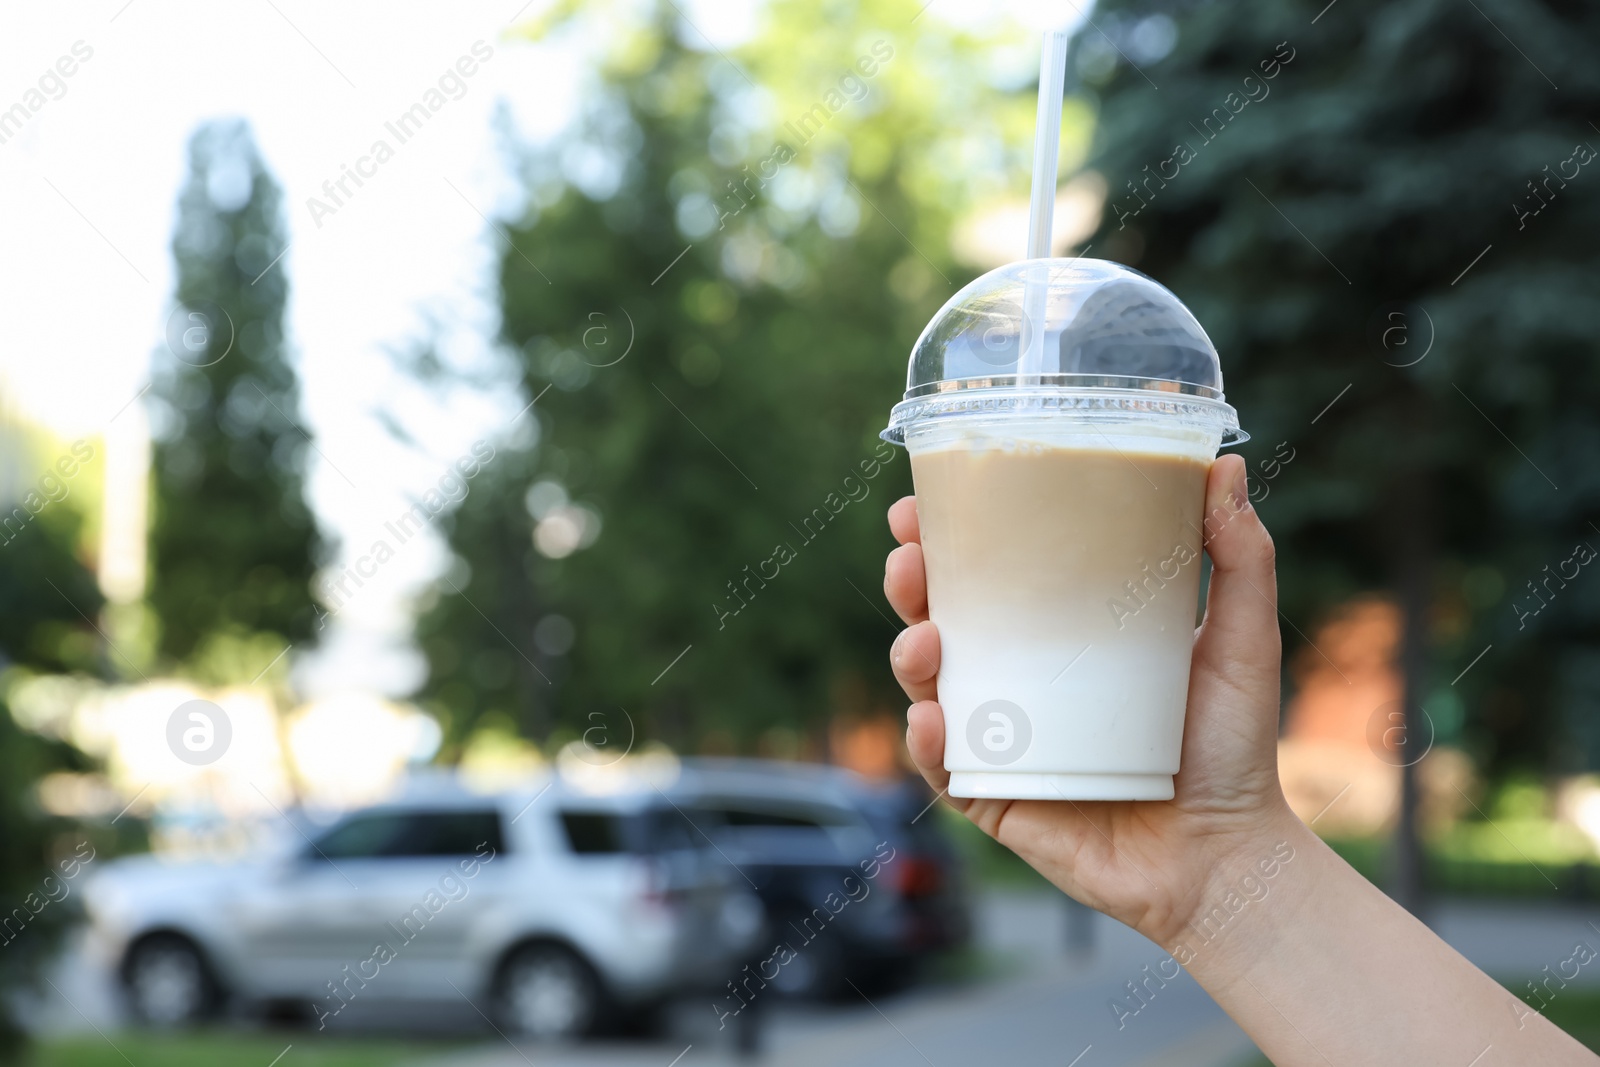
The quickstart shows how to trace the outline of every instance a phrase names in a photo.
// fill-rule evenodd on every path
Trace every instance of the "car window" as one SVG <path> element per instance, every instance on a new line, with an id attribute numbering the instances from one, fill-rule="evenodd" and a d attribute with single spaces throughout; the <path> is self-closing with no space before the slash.
<path id="1" fill-rule="evenodd" d="M 751 828 L 791 828 L 821 830 L 829 828 L 858 826 L 861 820 L 849 812 L 826 806 L 809 806 L 710 801 L 700 804 L 701 809 L 711 813 L 716 822 L 728 827 Z"/>
<path id="2" fill-rule="evenodd" d="M 799 827 L 813 829 L 820 829 L 822 824 L 817 820 L 804 815 L 766 811 L 753 811 L 737 809 L 726 809 L 722 813 L 726 825 L 744 827 Z"/>
<path id="3" fill-rule="evenodd" d="M 571 851 L 579 855 L 609 854 L 623 851 L 623 837 L 618 817 L 614 813 L 563 811 L 560 817 Z"/>
<path id="4" fill-rule="evenodd" d="M 626 813 L 573 810 L 561 811 L 560 819 L 570 850 L 579 855 L 593 855 L 623 853 L 648 854 L 702 848 L 706 841 L 687 819 L 686 814 L 667 808 Z"/>
<path id="5" fill-rule="evenodd" d="M 719 850 L 724 847 L 735 850 L 751 861 L 759 859 L 781 863 L 812 862 L 852 862 L 858 854 L 871 853 L 871 829 L 858 812 L 833 804 L 799 802 L 785 798 L 723 797 L 701 797 L 694 806 L 694 821 L 716 840 Z"/>
<path id="6" fill-rule="evenodd" d="M 691 818 L 690 813 L 671 807 L 643 811 L 636 820 L 643 850 L 656 853 L 700 849 L 708 847 L 709 839 L 704 833 L 713 826 L 703 826 L 697 817 Z"/>
<path id="7" fill-rule="evenodd" d="M 491 849 L 496 854 L 504 850 L 499 813 L 493 810 L 377 812 L 354 815 L 325 834 L 317 843 L 315 852 L 330 859 L 389 858 L 473 855 Z"/>
<path id="8" fill-rule="evenodd" d="M 411 817 L 410 838 L 402 845 L 403 851 L 396 854 L 418 856 L 465 856 L 479 853 L 498 854 L 504 850 L 499 812 L 493 810 L 465 810 L 459 811 L 414 813 Z"/>
<path id="9" fill-rule="evenodd" d="M 315 852 L 329 859 L 361 858 L 390 855 L 403 835 L 406 816 L 399 814 L 370 814 L 352 816 L 325 834 L 315 845 Z"/>

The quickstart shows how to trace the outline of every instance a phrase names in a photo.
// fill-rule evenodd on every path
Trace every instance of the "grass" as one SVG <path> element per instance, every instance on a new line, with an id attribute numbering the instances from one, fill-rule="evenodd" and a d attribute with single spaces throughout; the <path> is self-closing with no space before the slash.
<path id="1" fill-rule="evenodd" d="M 923 966 L 922 979 L 935 985 L 969 985 L 1012 974 L 1013 970 L 1001 955 L 975 946 L 970 945 L 941 953 L 928 959 Z"/>
<path id="2" fill-rule="evenodd" d="M 1458 836 L 1427 848 L 1425 859 L 1425 879 L 1429 892 L 1444 897 L 1487 897 L 1524 900 L 1591 900 L 1600 895 L 1600 866 L 1586 862 L 1563 863 L 1547 861 L 1531 863 L 1520 857 L 1510 860 L 1465 850 Z M 1387 885 L 1389 843 L 1378 838 L 1327 839 L 1329 846 L 1368 879 L 1381 887 Z"/>
<path id="3" fill-rule="evenodd" d="M 1600 864 L 1561 851 L 1572 843 L 1549 831 L 1548 820 L 1523 827 L 1510 821 L 1519 843 L 1536 838 L 1535 830 L 1551 839 L 1547 848 L 1535 852 L 1533 862 L 1500 837 L 1503 825 L 1463 823 L 1443 837 L 1426 845 L 1425 870 L 1426 889 L 1435 896 L 1491 898 L 1513 900 L 1600 900 Z M 976 885 L 994 888 L 1047 890 L 1050 884 L 1014 855 L 953 810 L 942 805 L 937 808 L 943 828 L 956 845 Z M 1327 838 L 1328 845 L 1366 878 L 1381 887 L 1389 885 L 1390 843 L 1381 838 Z"/>
<path id="4" fill-rule="evenodd" d="M 1548 1006 L 1543 1014 L 1559 1027 L 1574 1037 L 1591 1050 L 1600 1052 L 1600 991 L 1569 991 L 1563 990 Z"/>
<path id="5" fill-rule="evenodd" d="M 1549 1004 L 1543 1015 L 1592 1051 L 1600 1052 L 1600 990 L 1563 990 Z M 1258 1056 L 1239 1065 L 1239 1067 L 1272 1067 L 1271 1061 L 1263 1057 Z"/>
<path id="6" fill-rule="evenodd" d="M 27 1067 L 129 1067 L 211 1067 L 222 1064 L 240 1067 L 268 1067 L 292 1043 L 293 1051 L 284 1059 L 282 1067 L 388 1067 L 436 1058 L 453 1046 L 443 1042 L 331 1037 L 299 1033 L 268 1034 L 215 1032 L 191 1034 L 167 1034 L 120 1032 L 110 1038 L 116 1046 L 97 1036 L 47 1040 L 35 1046 Z"/>

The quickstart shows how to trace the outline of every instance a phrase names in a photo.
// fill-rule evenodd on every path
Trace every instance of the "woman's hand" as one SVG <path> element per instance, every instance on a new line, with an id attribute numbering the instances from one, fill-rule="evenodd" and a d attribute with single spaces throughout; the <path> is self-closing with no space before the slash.
<path id="1" fill-rule="evenodd" d="M 1276 752 L 1281 654 L 1272 541 L 1248 500 L 1244 461 L 1234 454 L 1217 459 L 1207 482 L 1206 514 L 1227 519 L 1207 522 L 1206 549 L 1214 565 L 1204 621 L 1195 635 L 1181 763 L 1173 800 L 1158 802 L 1055 801 L 947 798 L 950 804 L 1073 897 L 1124 922 L 1166 946 L 1202 906 L 1220 892 L 1221 881 L 1264 856 L 1298 823 L 1284 801 L 1277 777 Z M 928 783 L 943 794 L 950 777 L 943 767 L 945 725 L 934 686 L 940 658 L 939 636 L 928 616 L 925 573 L 914 497 L 903 498 L 889 509 L 890 529 L 901 544 L 886 560 L 885 593 L 908 626 L 890 651 L 895 676 L 914 703 L 909 710 L 907 741 L 911 756 Z"/>

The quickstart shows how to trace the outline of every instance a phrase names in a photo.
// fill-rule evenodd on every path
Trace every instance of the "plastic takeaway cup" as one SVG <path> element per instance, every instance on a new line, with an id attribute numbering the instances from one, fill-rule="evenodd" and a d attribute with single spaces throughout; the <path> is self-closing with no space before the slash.
<path id="1" fill-rule="evenodd" d="M 1169 290 L 1132 269 L 1100 260 L 1034 259 L 1007 265 L 972 281 L 931 320 L 912 350 L 903 402 L 894 406 L 884 439 L 907 446 L 913 469 L 931 616 L 941 637 L 938 689 L 946 724 L 945 762 L 952 795 L 962 797 L 1159 800 L 1172 798 L 1179 765 L 1204 532 L 1226 522 L 1245 502 L 1203 514 L 1206 478 L 1220 446 L 1248 439 L 1224 398 L 1218 353 L 1194 317 Z"/>

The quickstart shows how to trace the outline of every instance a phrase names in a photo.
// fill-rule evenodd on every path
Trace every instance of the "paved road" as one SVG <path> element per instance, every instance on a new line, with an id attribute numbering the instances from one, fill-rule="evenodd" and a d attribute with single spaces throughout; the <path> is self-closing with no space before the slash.
<path id="1" fill-rule="evenodd" d="M 1126 982 L 1144 982 L 1169 956 L 1144 938 L 1101 916 L 1088 916 L 1094 947 L 1092 955 L 1067 951 L 1067 907 L 1060 897 L 1036 893 L 992 892 L 981 898 L 977 936 L 990 966 L 988 979 L 925 987 L 843 1006 L 776 1008 L 769 1013 L 762 1067 L 953 1067 L 980 1064 L 1029 1067 L 1232 1067 L 1254 1049 L 1249 1042 L 1186 974 L 1145 984 L 1149 1003 L 1120 1021 L 1109 1003 L 1119 995 L 1128 1006 Z M 468 1009 L 440 1015 L 435 1028 L 484 1040 L 464 1052 L 417 1067 L 691 1067 L 735 1064 L 729 1031 L 717 1033 L 715 1010 L 708 1004 L 683 1004 L 673 1018 L 669 1037 L 650 1041 L 591 1043 L 571 1048 L 515 1047 L 483 1026 Z M 1444 937 L 1477 963 L 1502 979 L 1529 977 L 1568 958 L 1579 939 L 1600 947 L 1600 909 L 1457 904 L 1440 908 L 1431 919 Z M 119 1025 L 108 977 L 81 958 L 68 958 L 53 976 L 61 991 L 41 1005 L 44 1022 L 54 1030 Z M 349 1019 L 355 1027 L 387 1029 L 383 1019 Z M 1600 983 L 1600 969 L 1586 968 L 1578 981 Z M 409 1012 L 406 1018 L 414 1030 L 420 1017 Z"/>
<path id="2" fill-rule="evenodd" d="M 1074 959 L 1066 951 L 1066 910 L 1058 898 L 1019 894 L 989 894 L 980 910 L 980 941 L 996 959 L 1003 978 L 964 986 L 927 988 L 842 1008 L 779 1011 L 772 1017 L 763 1067 L 954 1067 L 988 1063 L 1010 1067 L 1230 1067 L 1250 1057 L 1255 1047 L 1185 973 L 1163 985 L 1151 982 L 1149 1003 L 1120 1022 L 1109 1004 L 1115 995 L 1127 1000 L 1126 982 L 1144 980 L 1146 964 L 1155 972 L 1168 955 L 1138 935 L 1103 917 L 1093 916 L 1094 954 Z M 1600 908 L 1456 903 L 1439 908 L 1429 919 L 1438 931 L 1469 958 L 1502 979 L 1530 976 L 1569 957 L 1580 938 L 1600 946 Z M 676 1042 L 591 1045 L 572 1049 L 516 1048 L 501 1040 L 428 1067 L 588 1067 L 692 1067 L 738 1063 L 725 1038 L 707 1025 L 696 1029 L 692 1015 Z M 1581 975 L 1580 981 L 1600 984 L 1599 973 Z"/>
<path id="3" fill-rule="evenodd" d="M 1254 1047 L 1186 974 L 1150 987 L 1155 992 L 1137 1015 L 1119 1020 L 1108 1004 L 1126 982 L 1144 978 L 1140 968 L 1159 965 L 1167 956 L 1144 938 L 1103 917 L 1091 916 L 1094 952 L 1087 956 L 1066 951 L 1066 907 L 1059 897 L 998 893 L 985 896 L 979 916 L 979 937 L 997 974 L 988 980 L 924 987 L 890 996 L 826 1007 L 778 1007 L 769 1013 L 762 1067 L 953 1067 L 987 1063 L 1016 1067 L 1219 1067 L 1236 1062 Z M 569 1067 L 695 1067 L 736 1063 L 729 1030 L 717 1033 L 716 1014 L 709 1005 L 685 1005 L 673 1021 L 676 1040 L 624 1043 L 594 1043 L 566 1049 L 514 1046 L 504 1038 L 428 1067 Z"/>

